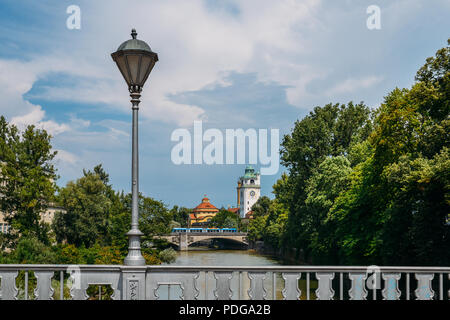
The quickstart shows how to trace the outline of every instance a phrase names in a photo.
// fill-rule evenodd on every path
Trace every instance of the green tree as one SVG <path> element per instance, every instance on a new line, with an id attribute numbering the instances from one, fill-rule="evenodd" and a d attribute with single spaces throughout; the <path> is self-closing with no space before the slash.
<path id="1" fill-rule="evenodd" d="M 58 242 L 65 242 L 79 246 L 83 245 L 88 248 L 99 242 L 103 244 L 107 244 L 107 240 L 111 205 L 111 201 L 108 197 L 108 190 L 103 177 L 97 173 L 83 170 L 83 176 L 75 181 L 68 182 L 66 186 L 60 190 L 58 197 L 60 205 L 64 207 L 66 211 L 65 213 L 57 213 L 54 218 L 53 227 Z"/>
<path id="2" fill-rule="evenodd" d="M 53 200 L 56 189 L 55 180 L 57 179 L 56 170 L 52 162 L 56 154 L 51 145 L 51 136 L 44 130 L 38 129 L 34 126 L 28 126 L 22 133 L 13 125 L 9 125 L 2 115 L 0 121 L 0 193 L 2 197 L 0 204 L 0 210 L 5 213 L 5 219 L 12 227 L 12 231 L 9 235 L 8 245 L 12 247 L 20 235 L 27 237 L 34 237 L 45 244 L 49 244 L 48 232 L 50 227 L 42 222 L 40 214 L 46 211 L 49 205 Z"/>
<path id="3" fill-rule="evenodd" d="M 305 207 L 308 194 L 308 181 L 322 162 L 328 157 L 347 156 L 351 147 L 359 142 L 364 141 L 370 133 L 372 128 L 371 115 L 370 109 L 362 103 L 356 105 L 351 102 L 346 105 L 328 104 L 323 107 L 317 107 L 307 116 L 300 121 L 296 122 L 291 134 L 284 136 L 282 144 L 281 155 L 282 164 L 288 168 L 289 175 L 283 177 L 274 187 L 274 191 L 278 199 L 288 207 L 289 214 L 283 241 L 283 246 L 301 248 L 307 258 L 310 252 L 311 238 L 308 230 L 302 229 L 302 223 L 307 220 Z"/>
<path id="4" fill-rule="evenodd" d="M 283 233 L 284 235 L 287 220 L 288 218 L 288 211 L 284 204 L 276 199 L 271 202 L 269 208 L 265 226 L 262 231 L 262 238 L 264 243 L 268 244 L 275 249 L 279 249 L 282 245 Z"/>
<path id="5" fill-rule="evenodd" d="M 255 218 L 250 220 L 247 230 L 248 234 L 248 239 L 251 241 L 258 241 L 262 240 L 263 236 L 263 231 L 266 225 L 267 216 L 259 216 Z"/>
<path id="6" fill-rule="evenodd" d="M 340 193 L 347 190 L 350 186 L 352 169 L 350 165 L 350 161 L 344 156 L 337 156 L 325 159 L 318 167 L 308 181 L 306 189 L 307 193 L 301 225 L 304 232 L 310 235 L 308 241 L 310 245 L 309 251 L 311 251 L 314 259 L 319 260 L 321 256 L 327 255 L 328 256 L 332 254 L 330 247 L 334 244 L 328 241 L 329 229 L 325 224 L 325 220 L 336 199 Z"/>
<path id="7" fill-rule="evenodd" d="M 51 248 L 40 241 L 35 237 L 28 237 L 22 236 L 18 242 L 16 247 L 14 251 L 9 255 L 10 263 L 23 264 L 53 264 L 57 263 L 58 258 L 55 253 Z"/>
<path id="8" fill-rule="evenodd" d="M 172 219 L 177 222 L 179 223 L 180 227 L 187 227 L 188 225 L 189 214 L 190 214 L 192 210 L 188 208 L 184 207 L 179 207 L 175 205 L 170 211 L 173 217 Z"/>
<path id="9" fill-rule="evenodd" d="M 351 187 L 337 198 L 327 220 L 327 226 L 333 226 L 334 233 L 330 241 L 337 244 L 340 263 L 351 264 L 423 264 L 448 265 L 450 258 L 448 248 L 450 244 L 449 233 L 449 225 L 446 220 L 450 211 L 448 173 L 450 169 L 448 159 L 448 149 L 450 145 L 449 114 L 449 98 L 448 91 L 450 80 L 450 51 L 448 46 L 437 52 L 436 56 L 428 59 L 416 76 L 417 81 L 411 89 L 394 89 L 387 97 L 377 112 L 374 124 L 374 129 L 369 139 L 371 156 L 356 166 L 352 178 Z"/>
<path id="10" fill-rule="evenodd" d="M 225 219 L 223 224 L 223 228 L 238 228 L 238 220 L 235 218 L 230 216 Z"/>
<path id="11" fill-rule="evenodd" d="M 251 209 L 253 212 L 253 216 L 256 217 L 260 216 L 264 216 L 268 214 L 271 201 L 267 196 L 263 196 L 259 198 L 252 207 Z"/>
<path id="12" fill-rule="evenodd" d="M 223 228 L 229 227 L 229 225 L 232 225 L 232 227 L 236 227 L 236 229 L 239 225 L 239 217 L 237 214 L 227 210 L 223 208 L 221 208 L 217 214 L 210 220 L 210 224 L 212 227 Z"/>
<path id="13" fill-rule="evenodd" d="M 147 236 L 145 237 L 151 238 L 156 235 L 168 234 L 171 230 L 170 226 L 173 217 L 172 213 L 168 210 L 166 205 L 162 202 L 149 197 L 140 196 L 140 218 L 139 227 L 142 232 Z"/>

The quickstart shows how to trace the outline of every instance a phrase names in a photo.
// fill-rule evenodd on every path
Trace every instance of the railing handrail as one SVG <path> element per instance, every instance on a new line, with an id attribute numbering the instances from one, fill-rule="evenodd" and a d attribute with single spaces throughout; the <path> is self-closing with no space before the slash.
<path id="1" fill-rule="evenodd" d="M 281 265 L 271 266 L 182 266 L 160 265 L 148 265 L 147 269 L 156 271 L 160 270 L 175 271 L 241 271 L 258 271 L 297 272 L 364 272 L 377 269 L 381 272 L 395 272 L 412 273 L 421 272 L 444 273 L 450 273 L 450 267 L 417 266 L 321 266 L 291 265 L 285 266 Z"/>
<path id="2" fill-rule="evenodd" d="M 274 271 L 279 272 L 365 272 L 368 270 L 378 270 L 382 272 L 421 273 L 450 273 L 450 267 L 420 266 L 321 266 L 295 265 L 253 266 L 185 266 L 163 265 L 148 265 L 137 268 L 152 271 L 241 271 L 251 271 L 255 272 L 259 271 L 266 272 Z M 118 271 L 130 269 L 130 267 L 122 265 L 111 265 L 61 264 L 0 264 L 0 271 L 27 270 L 52 271 L 63 271 L 75 266 L 81 270 L 92 271 Z M 137 267 L 131 267 L 134 269 Z"/>
<path id="3" fill-rule="evenodd" d="M 127 266 L 119 265 L 100 265 L 66 264 L 0 264 L 0 271 L 28 270 L 45 271 L 64 271 L 75 266 L 81 270 L 92 271 L 108 271 L 108 272 L 112 271 L 116 271 L 120 272 L 122 269 L 127 268 Z"/>

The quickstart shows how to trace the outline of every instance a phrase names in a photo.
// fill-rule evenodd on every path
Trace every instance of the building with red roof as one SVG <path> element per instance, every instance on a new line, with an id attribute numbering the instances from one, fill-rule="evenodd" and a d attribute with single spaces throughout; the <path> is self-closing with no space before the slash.
<path id="1" fill-rule="evenodd" d="M 189 216 L 189 227 L 199 227 L 208 225 L 210 221 L 220 210 L 212 204 L 211 204 L 209 199 L 205 195 L 200 204 L 194 208 Z"/>

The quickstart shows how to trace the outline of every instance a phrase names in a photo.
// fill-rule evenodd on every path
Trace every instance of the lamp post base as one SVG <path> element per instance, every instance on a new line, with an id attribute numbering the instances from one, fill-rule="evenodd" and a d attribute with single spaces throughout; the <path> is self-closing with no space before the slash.
<path id="1" fill-rule="evenodd" d="M 142 232 L 137 229 L 132 229 L 126 234 L 129 238 L 129 242 L 128 253 L 127 257 L 124 260 L 124 265 L 129 266 L 145 266 L 146 264 L 145 258 L 142 256 L 141 251 L 140 242 L 140 238 L 143 234 Z"/>

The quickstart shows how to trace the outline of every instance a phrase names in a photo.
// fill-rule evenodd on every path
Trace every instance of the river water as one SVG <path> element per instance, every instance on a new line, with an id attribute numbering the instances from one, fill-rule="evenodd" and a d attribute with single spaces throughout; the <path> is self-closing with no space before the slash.
<path id="1" fill-rule="evenodd" d="M 265 266 L 282 265 L 272 257 L 259 254 L 252 250 L 204 250 L 198 249 L 187 251 L 177 252 L 178 255 L 176 261 L 170 265 L 185 266 Z M 215 298 L 214 291 L 216 284 L 216 280 L 213 273 L 201 272 L 197 281 L 199 293 L 198 298 L 199 300 Z M 239 276 L 238 272 L 234 272 L 230 282 L 232 293 L 232 299 L 249 299 L 248 294 L 250 287 L 250 281 L 246 272 L 242 272 L 240 291 L 239 288 Z M 170 288 L 161 286 L 158 290 L 159 299 L 165 299 L 176 300 L 180 299 L 182 294 L 180 286 L 172 285 Z M 272 299 L 273 295 L 273 281 L 271 273 L 267 273 L 265 281 L 266 295 L 267 299 Z M 284 282 L 280 274 L 275 273 L 276 283 L 276 293 L 277 299 L 281 299 L 281 292 Z"/>
<path id="2" fill-rule="evenodd" d="M 172 265 L 181 265 L 204 266 L 257 266 L 282 265 L 272 257 L 259 254 L 252 250 L 191 250 L 189 251 L 179 251 L 177 259 Z"/>

